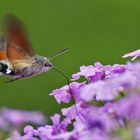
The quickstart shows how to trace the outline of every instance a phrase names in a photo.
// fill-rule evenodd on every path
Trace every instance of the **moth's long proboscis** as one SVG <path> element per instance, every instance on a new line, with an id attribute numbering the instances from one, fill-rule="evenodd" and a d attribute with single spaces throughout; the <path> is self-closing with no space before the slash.
<path id="1" fill-rule="evenodd" d="M 75 109 L 76 112 L 80 120 L 84 123 L 84 121 L 81 117 L 76 106 L 76 102 L 74 98 L 73 93 L 70 86 L 70 82 L 68 78 L 62 71 L 58 69 L 53 67 L 52 69 L 56 71 L 64 77 L 67 82 L 69 89 L 71 95 L 75 103 L 74 105 Z"/>
<path id="2" fill-rule="evenodd" d="M 67 50 L 68 52 L 68 48 L 66 48 L 64 49 L 59 51 L 49 56 L 48 59 L 49 60 L 53 59 L 53 58 L 66 52 Z"/>

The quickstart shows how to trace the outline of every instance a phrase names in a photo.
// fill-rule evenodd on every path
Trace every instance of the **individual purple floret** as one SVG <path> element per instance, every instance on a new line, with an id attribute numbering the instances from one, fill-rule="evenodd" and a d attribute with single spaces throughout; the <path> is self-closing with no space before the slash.
<path id="1" fill-rule="evenodd" d="M 57 134 L 61 131 L 62 132 L 66 132 L 67 131 L 67 127 L 70 123 L 71 125 L 71 120 L 67 118 L 66 117 L 63 121 L 59 120 L 61 119 L 61 116 L 58 114 L 54 114 L 54 115 L 50 117 L 53 125 L 53 134 Z"/>
<path id="2" fill-rule="evenodd" d="M 64 108 L 60 111 L 62 111 L 63 116 L 66 116 L 68 119 L 73 120 L 71 119 L 76 119 L 79 118 L 82 122 L 82 118 L 83 114 L 87 113 L 88 109 L 89 109 L 88 106 L 89 105 L 84 104 L 86 103 L 80 102 L 67 108 Z"/>
<path id="3" fill-rule="evenodd" d="M 51 94 L 50 95 L 55 97 L 56 101 L 60 104 L 61 102 L 68 103 L 70 102 L 71 96 L 73 96 L 76 102 L 77 100 L 77 102 L 81 99 L 78 97 L 80 97 L 79 93 L 80 95 L 80 89 L 85 86 L 85 85 L 84 81 L 83 83 L 74 82 L 70 84 L 70 86 L 67 85 L 59 89 L 53 90 Z"/>
<path id="4" fill-rule="evenodd" d="M 104 78 L 104 72 L 97 69 L 92 65 L 88 66 L 84 66 L 84 65 L 80 67 L 80 72 L 77 73 L 72 75 L 72 80 L 76 80 L 80 78 L 82 76 L 83 76 L 87 79 L 91 81 L 97 81 L 103 78 Z"/>
<path id="5" fill-rule="evenodd" d="M 55 97 L 56 101 L 60 104 L 61 102 L 68 103 L 70 102 L 71 95 L 69 90 L 69 86 L 67 85 L 63 87 L 62 88 L 53 90 L 51 94 L 48 94 Z"/>
<path id="6" fill-rule="evenodd" d="M 123 58 L 132 57 L 131 60 L 133 61 L 138 57 L 140 56 L 140 49 L 137 50 L 133 52 L 129 53 L 128 53 L 124 55 L 123 54 Z"/>

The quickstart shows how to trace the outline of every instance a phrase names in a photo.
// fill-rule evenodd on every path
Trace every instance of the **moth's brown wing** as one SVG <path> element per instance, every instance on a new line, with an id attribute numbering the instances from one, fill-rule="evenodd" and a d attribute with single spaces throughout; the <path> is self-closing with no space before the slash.
<path id="1" fill-rule="evenodd" d="M 28 67 L 34 63 L 35 63 L 35 56 L 32 56 L 32 57 L 27 54 L 25 50 L 18 46 L 15 45 L 17 44 L 12 44 L 11 42 L 10 46 L 7 46 L 7 53 L 8 59 L 11 63 L 13 68 L 18 71 L 19 70 L 21 70 L 27 67 Z"/>
<path id="2" fill-rule="evenodd" d="M 6 14 L 5 18 L 4 19 L 4 27 L 6 39 L 7 46 L 6 48 L 6 52 L 8 60 L 12 63 L 14 68 L 17 68 L 15 64 L 15 63 L 23 61 L 26 63 L 29 60 L 27 59 L 31 59 L 32 60 L 35 56 L 34 50 L 32 49 L 31 44 L 27 37 L 22 21 L 16 16 L 11 14 Z"/>
<path id="3" fill-rule="evenodd" d="M 6 45 L 5 40 L 3 36 L 0 36 L 0 62 L 2 60 L 6 60 L 7 59 L 6 52 Z"/>

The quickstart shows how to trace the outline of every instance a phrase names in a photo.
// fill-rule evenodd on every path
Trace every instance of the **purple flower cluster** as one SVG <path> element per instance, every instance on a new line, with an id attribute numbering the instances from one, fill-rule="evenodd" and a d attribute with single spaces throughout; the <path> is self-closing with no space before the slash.
<path id="1" fill-rule="evenodd" d="M 51 125 L 47 124 L 43 126 L 39 127 L 35 129 L 31 126 L 26 126 L 24 129 L 24 134 L 22 137 L 19 132 L 15 131 L 12 136 L 7 140 L 122 140 L 127 139 L 140 140 L 140 62 L 138 61 L 136 62 L 128 62 L 124 64 L 107 65 L 105 66 L 98 62 L 93 65 L 80 67 L 80 72 L 76 73 L 72 75 L 72 80 L 71 84 L 52 91 L 53 92 L 49 94 L 54 97 L 59 104 L 62 102 L 65 103 L 69 103 L 72 97 L 73 99 L 74 97 L 75 103 L 67 108 L 64 108 L 61 110 L 63 118 L 62 120 L 59 114 L 55 114 L 50 117 L 52 123 Z M 132 53 L 124 55 L 123 57 L 133 56 L 133 60 L 140 56 L 140 52 L 139 50 Z M 78 81 L 82 75 L 85 80 L 79 83 Z"/>
<path id="2" fill-rule="evenodd" d="M 24 126 L 26 124 L 30 123 L 38 125 L 42 125 L 46 122 L 46 118 L 45 117 L 41 112 L 31 111 L 18 110 L 7 108 L 1 108 L 0 111 L 0 129 L 4 130 L 5 131 L 9 131 L 9 129 L 18 129 L 20 127 Z"/>

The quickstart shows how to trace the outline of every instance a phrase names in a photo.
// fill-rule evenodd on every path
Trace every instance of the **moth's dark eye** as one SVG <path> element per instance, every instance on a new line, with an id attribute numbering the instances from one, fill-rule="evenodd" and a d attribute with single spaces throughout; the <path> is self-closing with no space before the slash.
<path id="1" fill-rule="evenodd" d="M 45 63 L 45 67 L 52 67 L 52 64 L 50 63 Z"/>

